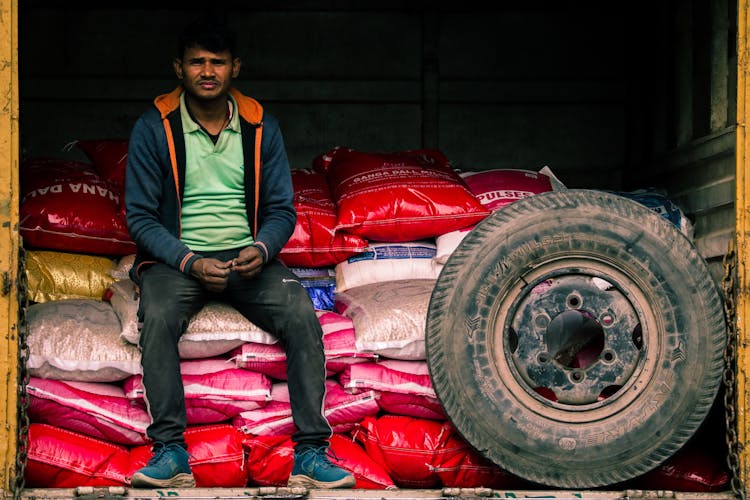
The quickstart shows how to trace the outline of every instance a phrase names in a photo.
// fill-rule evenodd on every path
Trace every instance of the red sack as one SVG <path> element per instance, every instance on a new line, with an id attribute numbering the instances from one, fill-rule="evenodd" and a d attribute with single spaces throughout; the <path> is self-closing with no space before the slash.
<path id="1" fill-rule="evenodd" d="M 19 168 L 20 184 L 20 196 L 22 200 L 31 191 L 49 186 L 51 179 L 59 181 L 63 181 L 79 179 L 100 179 L 99 175 L 92 164 L 76 161 L 72 161 L 50 158 L 30 158 L 22 161 Z"/>
<path id="2" fill-rule="evenodd" d="M 88 158 L 93 164 L 100 176 L 104 179 L 112 183 L 124 192 L 128 147 L 128 139 L 97 139 L 95 140 L 78 140 L 75 144 Z"/>
<path id="3" fill-rule="evenodd" d="M 320 267 L 333 266 L 353 255 L 365 251 L 368 243 L 359 236 L 335 230 L 337 220 L 336 211 L 325 176 L 320 173 L 308 170 L 297 169 L 292 171 L 292 180 L 294 188 L 294 205 L 297 212 L 297 218 L 294 232 L 279 254 L 279 259 L 289 267 Z"/>
<path id="4" fill-rule="evenodd" d="M 106 182 L 90 170 L 59 164 L 50 168 L 36 167 L 36 177 L 23 184 L 27 189 L 20 203 L 20 231 L 26 247 L 72 252 L 113 256 L 129 255 L 135 252 L 135 246 L 129 235 L 122 206 L 122 194 L 111 184 Z"/>
<path id="5" fill-rule="evenodd" d="M 243 437 L 240 432 L 230 425 L 226 424 L 208 426 L 188 427 L 185 433 L 185 439 L 188 446 L 189 462 L 197 487 L 242 487 L 247 485 L 247 472 L 244 465 Z M 129 477 L 139 469 L 145 466 L 152 455 L 150 446 L 133 447 L 130 452 L 131 466 Z"/>
<path id="6" fill-rule="evenodd" d="M 728 468 L 726 462 L 727 452 L 722 437 L 718 433 L 709 440 L 697 435 L 673 455 L 656 468 L 637 478 L 632 481 L 633 486 L 642 489 L 702 492 L 718 492 L 727 490 L 730 486 L 731 472 Z"/>
<path id="7" fill-rule="evenodd" d="M 387 242 L 405 242 L 429 238 L 478 223 L 490 213 L 469 190 L 463 180 L 455 173 L 444 155 L 438 151 L 421 150 L 385 153 L 369 153 L 340 148 L 331 157 L 327 167 L 327 175 L 333 199 L 337 206 L 337 229 L 359 235 L 366 239 Z"/>
<path id="8" fill-rule="evenodd" d="M 34 423 L 29 426 L 29 435 L 28 462 L 24 472 L 25 486 L 31 488 L 73 488 L 81 486 L 103 487 L 110 486 L 128 486 L 130 459 L 127 447 L 110 443 L 75 432 L 61 429 L 46 424 Z"/>
<path id="9" fill-rule="evenodd" d="M 534 171 L 510 169 L 494 169 L 485 171 L 468 172 L 461 175 L 470 190 L 484 206 L 492 211 L 496 211 L 506 205 L 532 195 L 550 191 L 553 189 L 549 177 L 543 174 Z"/>
<path id="10" fill-rule="evenodd" d="M 482 456 L 473 448 L 466 448 L 460 453 L 446 454 L 443 461 L 435 470 L 443 486 L 450 488 L 479 488 L 502 489 L 528 489 L 532 487 L 528 482 L 506 471 Z"/>
<path id="11" fill-rule="evenodd" d="M 249 451 L 247 461 L 248 473 L 250 480 L 250 484 L 260 486 L 286 486 L 293 467 L 293 444 L 289 436 L 259 436 L 246 439 L 245 444 Z M 336 465 L 348 471 L 354 475 L 356 480 L 355 489 L 384 489 L 393 488 L 394 484 L 385 470 L 372 460 L 358 444 L 340 434 L 334 434 L 330 440 L 330 459 Z"/>
<path id="12" fill-rule="evenodd" d="M 440 487 L 441 482 L 434 469 L 436 463 L 438 463 L 437 454 L 456 451 L 447 449 L 450 427 L 447 423 L 392 415 L 384 415 L 378 418 L 366 417 L 360 424 L 360 428 L 355 431 L 355 438 L 362 443 L 368 454 L 387 471 L 398 487 L 427 489 Z"/>

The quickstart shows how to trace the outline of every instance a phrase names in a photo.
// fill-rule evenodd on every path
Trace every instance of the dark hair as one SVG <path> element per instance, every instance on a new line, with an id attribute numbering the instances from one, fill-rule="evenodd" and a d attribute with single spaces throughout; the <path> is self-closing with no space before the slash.
<path id="1" fill-rule="evenodd" d="M 187 48 L 199 47 L 215 53 L 221 52 L 227 50 L 231 53 L 232 57 L 236 57 L 236 35 L 226 21 L 226 17 L 218 14 L 210 14 L 200 16 L 189 23 L 178 37 L 177 58 L 182 59 Z"/>

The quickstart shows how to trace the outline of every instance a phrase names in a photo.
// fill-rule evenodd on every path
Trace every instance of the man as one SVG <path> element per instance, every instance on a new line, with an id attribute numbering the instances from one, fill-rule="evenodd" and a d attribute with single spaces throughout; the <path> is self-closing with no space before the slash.
<path id="1" fill-rule="evenodd" d="M 146 433 L 153 441 L 153 458 L 130 478 L 133 488 L 191 487 L 195 485 L 185 441 L 186 413 L 177 344 L 189 321 L 210 299 L 223 299 L 261 328 L 277 336 L 286 351 L 292 412 L 296 426 L 294 464 L 288 485 L 315 488 L 353 487 L 355 477 L 331 463 L 327 455 L 331 429 L 322 412 L 325 389 L 325 362 L 322 344 L 322 330 L 306 290 L 283 264 L 274 258 L 292 234 L 296 220 L 290 171 L 278 122 L 256 102 L 231 86 L 242 64 L 237 55 L 234 36 L 222 22 L 204 18 L 190 24 L 180 36 L 173 68 L 182 85 L 168 94 L 159 96 L 135 124 L 130 139 L 126 181 L 127 223 L 138 252 L 130 275 L 140 289 L 139 315 L 144 394 L 152 421 Z"/>

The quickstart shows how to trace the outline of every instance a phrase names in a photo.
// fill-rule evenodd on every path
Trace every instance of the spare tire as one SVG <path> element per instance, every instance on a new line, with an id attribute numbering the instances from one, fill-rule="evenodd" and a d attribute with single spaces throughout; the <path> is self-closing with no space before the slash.
<path id="1" fill-rule="evenodd" d="M 710 410 L 721 382 L 726 331 L 722 297 L 706 265 L 689 240 L 671 223 L 638 203 L 615 194 L 586 190 L 570 190 L 533 195 L 502 208 L 477 225 L 450 256 L 433 290 L 427 315 L 426 348 L 432 383 L 448 417 L 470 444 L 499 466 L 524 479 L 553 487 L 586 488 L 615 484 L 647 472 L 671 456 L 692 436 Z"/>

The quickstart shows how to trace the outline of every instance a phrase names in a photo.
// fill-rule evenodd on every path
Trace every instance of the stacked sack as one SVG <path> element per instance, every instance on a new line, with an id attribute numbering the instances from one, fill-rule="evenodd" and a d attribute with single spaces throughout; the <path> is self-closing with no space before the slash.
<path id="1" fill-rule="evenodd" d="M 296 273 L 310 294 L 323 330 L 327 372 L 324 411 L 334 431 L 330 446 L 339 465 L 356 475 L 356 488 L 526 487 L 530 486 L 490 463 L 462 439 L 447 419 L 430 383 L 424 338 L 427 305 L 440 269 L 465 233 L 494 210 L 517 199 L 556 188 L 554 175 L 528 171 L 506 170 L 457 174 L 440 151 L 424 150 L 369 154 L 342 147 L 316 157 L 311 168 L 292 171 L 297 221 L 293 235 L 278 256 Z M 139 300 L 128 274 L 135 249 L 125 230 L 122 189 L 128 142 L 122 140 L 77 142 L 92 164 L 46 160 L 31 162 L 22 169 L 22 232 L 28 252 L 29 297 L 34 302 L 27 312 L 30 351 L 29 414 L 31 423 L 26 483 L 28 487 L 127 486 L 129 476 L 151 456 L 145 432 L 149 422 L 141 387 L 136 314 Z M 198 487 L 284 486 L 292 467 L 292 424 L 284 353 L 274 338 L 224 304 L 213 301 L 193 318 L 179 344 L 188 418 L 187 442 Z M 698 489 L 715 488 L 723 476 L 713 473 Z M 88 211 L 92 195 L 98 204 Z"/>

